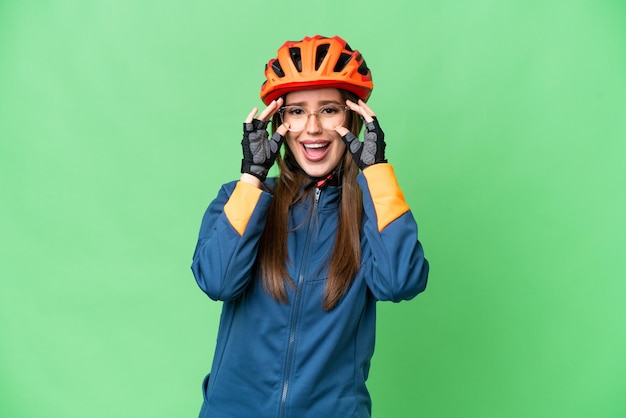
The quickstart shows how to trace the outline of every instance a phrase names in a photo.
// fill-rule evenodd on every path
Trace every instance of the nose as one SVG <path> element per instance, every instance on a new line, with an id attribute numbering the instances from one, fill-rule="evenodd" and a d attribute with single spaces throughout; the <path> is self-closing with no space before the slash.
<path id="1" fill-rule="evenodd" d="M 307 120 L 306 125 L 306 129 L 308 133 L 318 133 L 322 131 L 322 129 L 321 124 L 320 124 L 316 113 L 310 113 Z"/>

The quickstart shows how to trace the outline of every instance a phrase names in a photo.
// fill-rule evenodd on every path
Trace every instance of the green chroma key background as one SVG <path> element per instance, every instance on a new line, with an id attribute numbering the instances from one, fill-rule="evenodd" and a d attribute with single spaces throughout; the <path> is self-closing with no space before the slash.
<path id="1" fill-rule="evenodd" d="M 626 270 L 624 266 L 626 151 L 626 4 L 618 0 L 474 1 L 295 2 L 201 1 L 2 1 L 0 8 L 0 417 L 196 417 L 201 403 L 200 382 L 210 367 L 220 310 L 196 286 L 189 267 L 202 214 L 222 183 L 239 177 L 241 123 L 252 107 L 261 105 L 258 95 L 265 63 L 285 40 L 316 34 L 339 34 L 361 51 L 372 69 L 376 86 L 370 103 L 386 132 L 388 157 L 420 226 L 420 236 L 432 266 L 428 290 L 410 303 L 379 304 L 378 340 L 369 384 L 375 417 L 489 418 L 626 417 Z"/>

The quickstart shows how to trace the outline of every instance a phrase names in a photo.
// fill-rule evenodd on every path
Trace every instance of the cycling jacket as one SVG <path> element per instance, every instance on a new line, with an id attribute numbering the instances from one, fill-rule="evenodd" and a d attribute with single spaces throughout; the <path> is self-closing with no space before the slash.
<path id="1" fill-rule="evenodd" d="M 260 237 L 266 225 L 266 218 L 272 195 L 245 182 L 234 182 L 224 185 L 204 215 L 192 267 L 198 285 L 211 299 L 224 301 L 212 367 L 203 384 L 204 401 L 199 417 L 235 417 L 324 418 L 371 417 L 371 403 L 366 384 L 374 348 L 376 301 L 398 301 L 410 299 L 425 289 L 429 268 L 417 235 L 417 225 L 406 203 L 389 164 L 376 164 L 360 172 L 357 181 L 363 192 L 363 211 L 361 241 L 361 267 L 348 292 L 330 312 L 323 311 L 323 294 L 328 263 L 336 234 L 341 189 L 333 186 L 315 190 L 310 199 L 303 199 L 292 207 L 289 217 L 288 252 L 288 272 L 296 287 L 288 287 L 288 303 L 280 303 L 266 293 L 260 278 L 255 276 L 254 266 Z"/>

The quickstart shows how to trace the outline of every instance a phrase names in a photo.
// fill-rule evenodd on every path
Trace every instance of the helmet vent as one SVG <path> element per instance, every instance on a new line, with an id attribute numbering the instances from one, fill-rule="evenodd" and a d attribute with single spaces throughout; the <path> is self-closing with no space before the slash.
<path id="1" fill-rule="evenodd" d="M 291 47 L 293 48 L 289 48 L 290 55 L 293 62 L 298 72 L 302 72 L 302 65 L 301 52 L 300 48 L 296 47 Z"/>
<path id="2" fill-rule="evenodd" d="M 369 72 L 369 68 L 367 66 L 365 61 L 363 60 L 358 69 L 358 73 L 364 76 L 367 76 Z"/>
<path id="3" fill-rule="evenodd" d="M 323 44 L 318 46 L 316 51 L 315 70 L 317 71 L 322 63 L 327 54 L 330 47 L 330 44 Z"/>
<path id="4" fill-rule="evenodd" d="M 341 53 L 333 70 L 335 72 L 339 72 L 343 70 L 352 58 L 352 55 L 344 53 Z"/>
<path id="5" fill-rule="evenodd" d="M 274 72 L 278 77 L 282 78 L 286 75 L 285 74 L 278 60 L 274 60 L 271 65 L 271 67 Z"/>

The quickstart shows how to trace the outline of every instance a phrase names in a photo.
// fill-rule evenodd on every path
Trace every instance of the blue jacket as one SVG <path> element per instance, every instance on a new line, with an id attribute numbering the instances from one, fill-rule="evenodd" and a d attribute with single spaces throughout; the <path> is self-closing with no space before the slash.
<path id="1" fill-rule="evenodd" d="M 198 285 L 211 299 L 224 301 L 211 373 L 203 381 L 204 402 L 199 417 L 254 417 L 339 418 L 371 416 L 371 400 L 365 384 L 374 350 L 376 302 L 380 300 L 396 302 L 412 298 L 425 289 L 429 269 L 417 233 L 417 226 L 397 184 L 390 164 L 377 164 L 359 173 L 358 182 L 363 192 L 364 209 L 361 239 L 362 255 L 361 267 L 350 289 L 333 310 L 326 312 L 322 306 L 327 261 L 333 248 L 340 198 L 340 188 L 331 186 L 300 202 L 292 208 L 289 219 L 288 251 L 290 256 L 288 271 L 296 286 L 288 289 L 288 304 L 278 303 L 264 291 L 262 281 L 253 274 L 259 239 L 264 229 L 272 195 L 245 183 L 236 182 L 225 184 L 207 210 L 202 222 L 192 267 Z"/>

